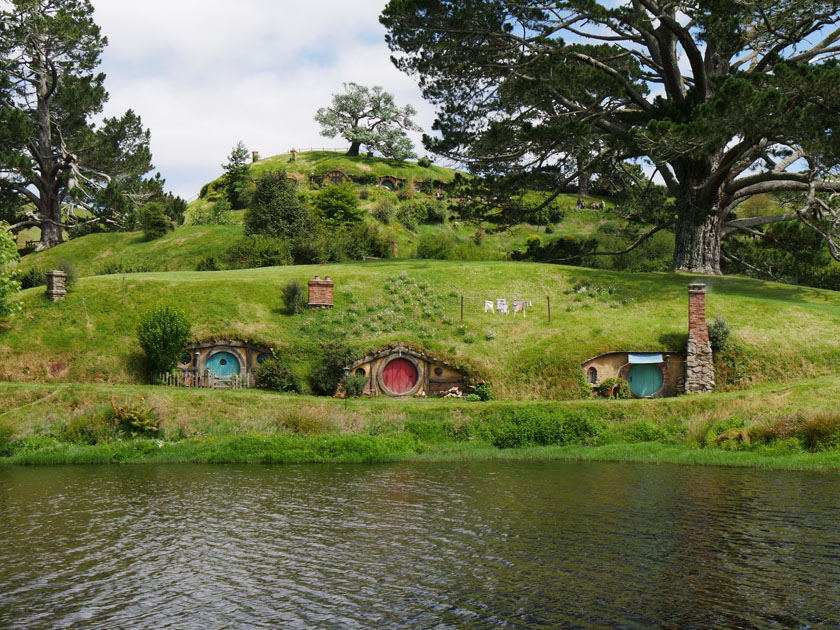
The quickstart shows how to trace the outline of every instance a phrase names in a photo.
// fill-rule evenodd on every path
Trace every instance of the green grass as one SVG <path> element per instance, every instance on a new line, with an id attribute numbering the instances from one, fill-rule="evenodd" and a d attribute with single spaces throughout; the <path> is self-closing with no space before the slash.
<path id="1" fill-rule="evenodd" d="M 749 430 L 785 421 L 790 414 L 827 417 L 836 432 L 840 420 L 835 411 L 840 400 L 840 383 L 835 376 L 793 384 L 768 386 L 751 391 L 663 400 L 548 402 L 533 403 L 510 401 L 471 403 L 455 400 L 351 400 L 345 410 L 343 401 L 251 391 L 214 391 L 135 386 L 0 384 L 0 463 L 35 464 L 157 462 L 245 463 L 435 461 L 474 459 L 564 459 L 727 466 L 800 470 L 840 470 L 840 445 L 806 453 L 799 442 L 755 443 L 736 451 L 719 448 L 703 438 L 724 420 L 742 419 Z M 161 421 L 159 433 L 133 438 L 107 424 L 113 400 L 118 405 L 133 403 L 154 409 Z M 515 436 L 518 448 L 504 448 Z"/>
<path id="2" fill-rule="evenodd" d="M 586 358 L 612 350 L 681 350 L 687 329 L 687 283 L 697 278 L 675 273 L 632 274 L 533 263 L 396 260 L 214 272 L 141 273 L 127 275 L 123 305 L 121 275 L 82 278 L 64 302 L 50 303 L 41 287 L 24 291 L 16 300 L 22 310 L 0 329 L 0 379 L 48 382 L 140 383 L 145 379 L 135 330 L 141 311 L 167 303 L 182 308 L 193 323 L 193 337 L 199 340 L 230 337 L 276 346 L 305 377 L 317 356 L 318 344 L 343 339 L 361 353 L 396 341 L 417 346 L 479 378 L 489 379 L 503 398 L 552 399 L 576 396 L 579 366 Z M 833 373 L 840 357 L 840 339 L 834 333 L 840 320 L 840 296 L 834 292 L 733 277 L 708 277 L 708 316 L 725 316 L 742 351 L 737 360 L 746 378 L 729 386 L 745 387 L 764 382 L 786 382 Z M 306 281 L 316 275 L 332 277 L 336 281 L 335 309 L 291 316 L 284 313 L 279 289 L 291 279 Z M 525 319 L 483 313 L 484 300 L 498 297 L 532 299 L 533 305 Z M 570 293 L 576 279 L 592 286 L 612 286 L 613 294 Z M 464 323 L 467 335 L 459 330 L 461 295 L 465 300 Z M 546 296 L 551 297 L 552 321 L 548 322 Z"/>

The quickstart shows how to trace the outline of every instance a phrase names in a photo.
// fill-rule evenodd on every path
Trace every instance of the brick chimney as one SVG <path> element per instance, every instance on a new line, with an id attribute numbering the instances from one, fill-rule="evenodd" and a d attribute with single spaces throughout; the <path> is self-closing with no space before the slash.
<path id="1" fill-rule="evenodd" d="M 65 299 L 67 294 L 66 287 L 66 274 L 64 271 L 56 270 L 46 272 L 47 287 L 46 294 L 51 301 L 57 301 Z"/>
<path id="2" fill-rule="evenodd" d="M 686 393 L 700 393 L 711 392 L 714 386 L 714 369 L 712 352 L 707 330 L 705 301 L 706 293 L 706 284 L 689 284 L 689 327 L 686 360 L 686 370 L 685 387 Z"/>
<path id="3" fill-rule="evenodd" d="M 328 275 L 323 281 L 317 276 L 308 282 L 308 304 L 310 308 L 330 308 L 334 306 L 333 298 L 334 294 L 334 283 Z"/>
<path id="4" fill-rule="evenodd" d="M 252 162 L 257 162 L 259 159 L 259 155 L 260 155 L 258 151 L 252 151 Z"/>

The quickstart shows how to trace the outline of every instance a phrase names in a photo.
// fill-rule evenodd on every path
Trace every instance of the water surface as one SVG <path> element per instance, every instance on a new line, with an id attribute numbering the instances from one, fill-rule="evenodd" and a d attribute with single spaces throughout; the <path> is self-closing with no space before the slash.
<path id="1" fill-rule="evenodd" d="M 840 479 L 838 475 L 622 464 L 545 462 L 366 465 L 234 466 L 162 465 L 0 468 L 0 628 L 559 628 L 840 628 Z"/>

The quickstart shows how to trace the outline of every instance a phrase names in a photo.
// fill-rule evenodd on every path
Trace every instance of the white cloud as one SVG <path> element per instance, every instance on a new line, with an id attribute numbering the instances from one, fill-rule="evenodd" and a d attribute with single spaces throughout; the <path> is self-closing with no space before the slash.
<path id="1" fill-rule="evenodd" d="M 270 0 L 242 0 L 236 3 L 187 0 L 127 3 L 123 0 L 94 0 L 95 20 L 110 40 L 102 59 L 110 98 L 105 114 L 112 117 L 132 107 L 151 130 L 154 162 L 172 190 L 187 199 L 195 195 L 202 184 L 218 176 L 231 147 L 240 140 L 264 157 L 285 152 L 292 147 L 343 147 L 344 140 L 322 138 L 313 117 L 317 109 L 328 104 L 332 94 L 341 91 L 343 82 L 353 81 L 367 85 L 380 85 L 396 95 L 398 104 L 412 104 L 420 111 L 416 121 L 428 131 L 433 119 L 433 107 L 423 102 L 415 82 L 392 67 L 378 16 L 384 5 L 383 0 L 317 0 L 304 3 Z M 420 134 L 412 134 L 421 155 Z"/>

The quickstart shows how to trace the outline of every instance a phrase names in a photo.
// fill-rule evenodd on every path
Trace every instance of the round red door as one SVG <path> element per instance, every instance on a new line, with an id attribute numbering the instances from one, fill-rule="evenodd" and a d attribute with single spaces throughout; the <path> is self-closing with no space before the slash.
<path id="1" fill-rule="evenodd" d="M 397 358 L 389 362 L 385 367 L 382 373 L 382 381 L 387 389 L 396 394 L 405 394 L 411 391 L 414 387 L 418 380 L 418 372 L 416 366 L 410 361 L 401 358 Z"/>

